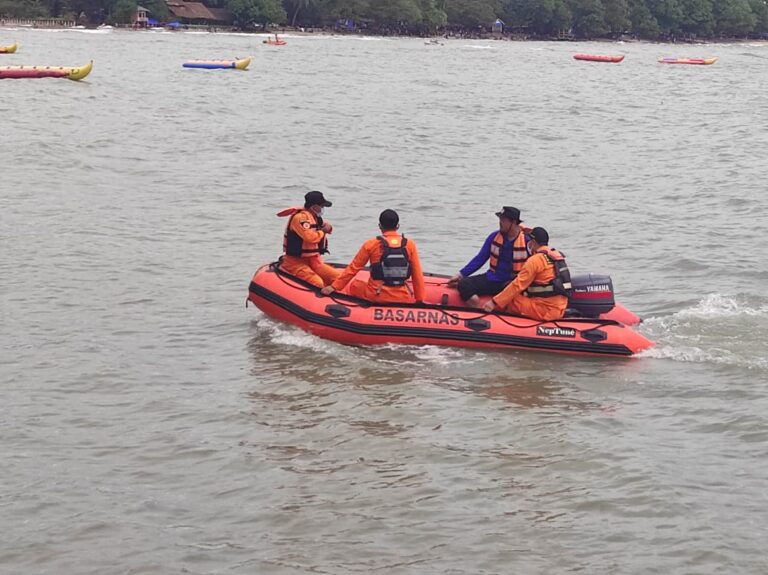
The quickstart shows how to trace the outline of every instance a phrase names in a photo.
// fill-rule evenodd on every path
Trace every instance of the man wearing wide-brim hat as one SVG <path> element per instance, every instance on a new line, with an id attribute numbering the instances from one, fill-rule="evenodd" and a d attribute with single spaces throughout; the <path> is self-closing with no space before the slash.
<path id="1" fill-rule="evenodd" d="M 462 299 L 470 306 L 481 307 L 481 302 L 479 296 L 496 295 L 514 278 L 530 255 L 527 245 L 530 239 L 521 225 L 520 210 L 510 206 L 504 206 L 496 215 L 499 219 L 499 229 L 489 234 L 477 255 L 448 281 L 448 286 L 457 288 Z M 489 269 L 483 274 L 471 276 L 490 259 Z"/>

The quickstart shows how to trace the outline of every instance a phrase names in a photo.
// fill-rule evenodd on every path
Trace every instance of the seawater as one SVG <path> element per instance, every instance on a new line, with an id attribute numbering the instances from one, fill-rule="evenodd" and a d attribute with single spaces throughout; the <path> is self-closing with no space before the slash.
<path id="1" fill-rule="evenodd" d="M 456 40 L 434 47 L 415 39 L 292 37 L 284 48 L 265 47 L 257 35 L 10 30 L 1 29 L 0 43 L 18 41 L 21 49 L 1 64 L 81 65 L 94 58 L 94 72 L 84 81 L 3 81 L 0 86 L 0 354 L 2 463 L 0 571 L 11 573 L 513 573 L 765 573 L 768 400 L 765 192 L 768 109 L 765 105 L 768 47 L 759 43 L 698 45 L 525 43 Z M 283 222 L 274 214 L 318 188 L 333 201 L 331 261 L 346 262 L 375 230 L 377 214 L 387 206 L 398 210 L 405 235 L 417 242 L 426 270 L 453 273 L 467 262 L 497 223 L 493 214 L 502 204 L 519 207 L 527 225 L 544 225 L 574 271 L 611 273 L 621 302 L 646 318 L 640 329 L 658 345 L 632 361 L 395 345 L 356 349 L 321 340 L 244 307 L 249 277 L 258 266 L 279 256 Z M 185 70 L 185 59 L 255 56 L 248 72 Z M 660 56 L 720 57 L 713 67 L 661 66 Z M 574 62 L 574 51 L 627 54 L 620 65 Z"/>

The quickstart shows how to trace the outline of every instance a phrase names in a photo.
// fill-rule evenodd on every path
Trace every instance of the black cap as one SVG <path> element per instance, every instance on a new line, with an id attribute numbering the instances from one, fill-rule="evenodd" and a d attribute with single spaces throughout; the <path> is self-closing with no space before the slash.
<path id="1" fill-rule="evenodd" d="M 321 192 L 317 191 L 309 191 L 305 196 L 305 206 L 308 207 L 315 205 L 320 205 L 326 207 L 331 207 L 332 203 L 326 200 Z"/>
<path id="2" fill-rule="evenodd" d="M 517 223 L 521 223 L 522 221 L 520 218 L 520 212 L 517 208 L 508 206 L 504 206 L 500 212 L 496 212 L 496 216 L 500 218 L 503 217 L 508 219 Z"/>
<path id="3" fill-rule="evenodd" d="M 382 228 L 387 230 L 396 229 L 399 223 L 399 216 L 395 210 L 387 209 L 380 213 L 379 219 L 379 223 Z"/>
<path id="4" fill-rule="evenodd" d="M 548 232 L 544 228 L 540 227 L 535 227 L 529 234 L 531 238 L 541 245 L 548 245 L 549 239 Z"/>

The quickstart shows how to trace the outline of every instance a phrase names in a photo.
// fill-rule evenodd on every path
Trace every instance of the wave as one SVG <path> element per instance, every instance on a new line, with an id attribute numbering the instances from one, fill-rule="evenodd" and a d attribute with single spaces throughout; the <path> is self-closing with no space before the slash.
<path id="1" fill-rule="evenodd" d="M 377 363 L 408 367 L 421 367 L 425 365 L 434 367 L 455 366 L 459 364 L 473 364 L 483 360 L 483 356 L 463 349 L 430 345 L 419 346 L 399 344 L 387 344 L 357 348 L 330 341 L 311 334 L 294 326 L 277 322 L 262 315 L 255 322 L 258 333 L 250 345 L 263 351 L 275 352 L 291 350 L 303 350 L 333 356 L 352 363 L 356 361 L 372 359 Z"/>
<path id="2" fill-rule="evenodd" d="M 708 294 L 694 306 L 677 312 L 676 316 L 683 318 L 714 318 L 748 316 L 764 317 L 768 317 L 768 303 L 755 306 L 749 300 L 749 299 L 743 296 L 730 296 L 719 294 Z"/>
<path id="3" fill-rule="evenodd" d="M 765 343 L 768 339 L 768 304 L 764 298 L 744 295 L 728 295 L 715 293 L 706 295 L 695 304 L 668 316 L 647 318 L 642 328 L 648 337 L 656 341 L 657 346 L 643 352 L 639 356 L 660 359 L 670 359 L 675 361 L 739 366 L 751 369 L 768 370 L 768 359 L 765 352 Z"/>
<path id="4" fill-rule="evenodd" d="M 275 322 L 265 317 L 262 317 L 255 321 L 259 333 L 259 337 L 267 340 L 269 344 L 296 349 L 310 350 L 315 352 L 332 354 L 336 355 L 343 346 L 315 336 L 296 327 L 285 324 Z"/>

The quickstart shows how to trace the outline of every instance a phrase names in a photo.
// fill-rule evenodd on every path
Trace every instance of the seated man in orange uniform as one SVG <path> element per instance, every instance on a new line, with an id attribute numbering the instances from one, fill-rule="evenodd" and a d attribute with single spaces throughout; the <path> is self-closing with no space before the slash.
<path id="1" fill-rule="evenodd" d="M 499 308 L 503 311 L 539 320 L 554 320 L 562 318 L 568 305 L 568 295 L 571 289 L 570 275 L 563 255 L 548 246 L 549 236 L 545 229 L 538 227 L 532 230 L 530 234 L 529 250 L 532 254 L 514 280 L 500 293 L 487 302 L 483 309 L 489 312 Z"/>
<path id="2" fill-rule="evenodd" d="M 303 208 L 290 208 L 277 213 L 281 217 L 290 216 L 284 233 L 283 248 L 284 254 L 280 259 L 282 270 L 320 288 L 331 283 L 341 273 L 323 262 L 322 254 L 327 252 L 327 235 L 332 232 L 332 225 L 322 219 L 324 207 L 330 207 L 332 203 L 326 200 L 320 191 L 311 191 L 305 195 L 305 203 Z"/>
<path id="3" fill-rule="evenodd" d="M 382 235 L 365 242 L 349 265 L 333 283 L 321 290 L 321 294 L 328 295 L 334 291 L 343 289 L 370 260 L 371 266 L 370 279 L 366 282 L 359 280 L 353 282 L 349 291 L 351 295 L 371 301 L 385 303 L 402 303 L 423 302 L 425 295 L 425 289 L 422 269 L 415 243 L 397 233 L 399 226 L 399 215 L 393 210 L 387 209 L 380 214 L 379 225 Z M 406 283 L 407 278 L 412 278 L 413 294 Z"/>

